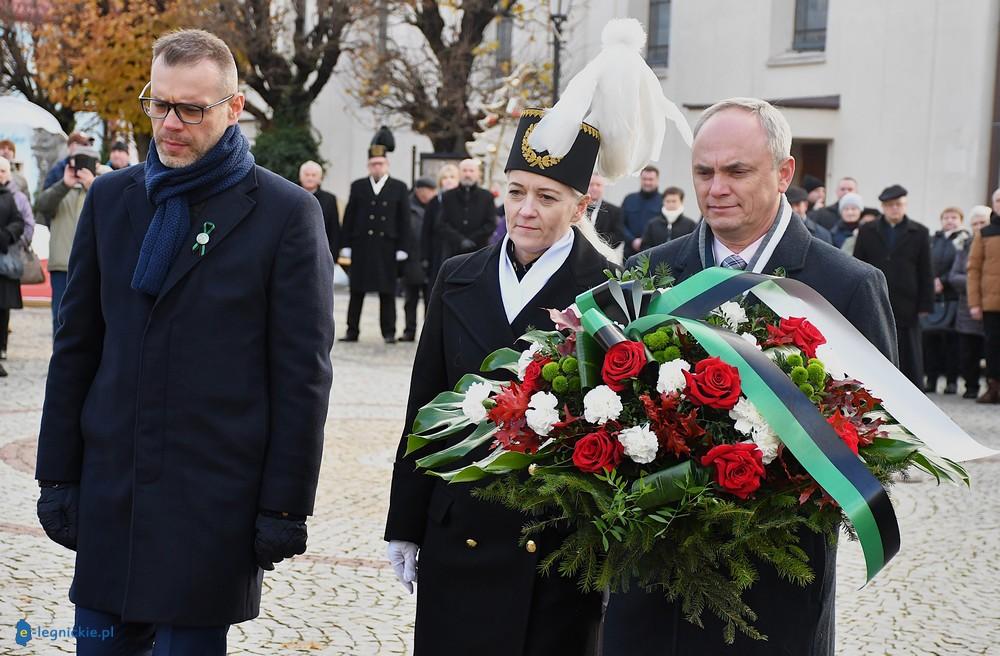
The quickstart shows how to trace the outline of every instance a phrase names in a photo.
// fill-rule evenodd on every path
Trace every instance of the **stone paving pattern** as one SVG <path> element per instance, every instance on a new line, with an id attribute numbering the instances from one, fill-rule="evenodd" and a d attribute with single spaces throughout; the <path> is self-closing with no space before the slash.
<path id="1" fill-rule="evenodd" d="M 356 655 L 410 653 L 415 599 L 400 587 L 384 559 L 383 529 L 392 459 L 401 429 L 414 344 L 383 345 L 377 326 L 377 300 L 371 297 L 365 305 L 361 342 L 334 346 L 335 377 L 326 432 L 326 446 L 315 515 L 309 522 L 309 552 L 283 564 L 265 576 L 261 615 L 257 620 L 234 626 L 229 633 L 229 653 Z M 838 655 L 1000 655 L 1000 457 L 968 464 L 974 488 L 940 487 L 923 475 L 893 488 L 893 497 L 903 540 L 902 552 L 875 581 L 864 587 L 864 564 L 859 546 L 842 540 L 839 558 L 837 614 Z M 15 645 L 13 625 L 21 618 L 38 627 L 65 628 L 72 625 L 73 609 L 67 597 L 73 566 L 73 554 L 48 540 L 37 524 L 34 511 L 37 489 L 32 475 L 51 336 L 48 308 L 32 308 L 13 312 L 7 378 L 0 380 L 0 498 L 5 500 L 0 529 L 0 621 L 10 628 L 0 631 L 0 654 L 74 653 L 72 639 L 34 640 L 25 648 Z M 1000 407 L 982 407 L 955 397 L 935 397 L 949 414 L 979 440 L 1000 449 Z M 342 328 L 347 296 L 337 294 L 338 329 Z"/>

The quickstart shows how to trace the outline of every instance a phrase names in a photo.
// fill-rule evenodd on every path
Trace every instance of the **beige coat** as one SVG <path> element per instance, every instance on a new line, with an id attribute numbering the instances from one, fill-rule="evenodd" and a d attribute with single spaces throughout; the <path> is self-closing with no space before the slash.
<path id="1" fill-rule="evenodd" d="M 974 237 L 968 261 L 967 278 L 968 303 L 969 307 L 981 307 L 984 312 L 1000 312 L 1000 216 L 993 212 L 990 224 L 986 226 Z"/>
<path id="2" fill-rule="evenodd" d="M 80 186 L 69 189 L 61 180 L 38 195 L 35 206 L 35 218 L 37 223 L 48 226 L 50 231 L 50 240 L 48 266 L 49 271 L 64 272 L 68 270 L 68 262 L 78 222 L 86 196 L 86 191 Z"/>

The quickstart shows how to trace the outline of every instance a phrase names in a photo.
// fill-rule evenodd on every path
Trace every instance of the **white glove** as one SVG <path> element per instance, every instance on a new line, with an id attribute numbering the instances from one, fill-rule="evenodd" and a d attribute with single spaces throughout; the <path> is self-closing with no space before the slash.
<path id="1" fill-rule="evenodd" d="M 342 257 L 347 258 L 351 258 L 352 249 L 349 247 L 345 247 L 340 249 L 339 255 Z"/>
<path id="2" fill-rule="evenodd" d="M 411 542 L 394 540 L 389 542 L 387 550 L 388 559 L 398 579 L 409 593 L 413 592 L 413 584 L 417 579 L 417 555 L 419 548 L 417 544 Z"/>
<path id="3" fill-rule="evenodd" d="M 401 262 L 405 260 L 409 258 L 407 253 L 403 251 L 397 250 L 395 254 L 396 260 L 397 262 Z"/>

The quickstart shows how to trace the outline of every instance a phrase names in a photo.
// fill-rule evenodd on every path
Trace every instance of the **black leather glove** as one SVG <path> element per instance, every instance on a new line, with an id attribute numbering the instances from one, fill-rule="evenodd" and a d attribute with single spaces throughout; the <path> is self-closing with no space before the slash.
<path id="1" fill-rule="evenodd" d="M 57 484 L 43 484 L 37 504 L 37 516 L 42 527 L 49 538 L 55 542 L 71 550 L 76 551 L 79 501 L 79 486 L 75 484 L 61 483 Z"/>
<path id="2" fill-rule="evenodd" d="M 290 558 L 295 555 L 303 554 L 306 550 L 307 534 L 305 518 L 301 516 L 284 516 L 280 513 L 268 511 L 261 511 L 256 519 L 254 548 L 258 565 L 263 569 L 269 571 L 274 570 L 274 564 L 280 562 L 285 558 Z"/>
<path id="3" fill-rule="evenodd" d="M 465 252 L 476 250 L 476 243 L 470 239 L 465 238 L 461 241 L 460 248 Z"/>

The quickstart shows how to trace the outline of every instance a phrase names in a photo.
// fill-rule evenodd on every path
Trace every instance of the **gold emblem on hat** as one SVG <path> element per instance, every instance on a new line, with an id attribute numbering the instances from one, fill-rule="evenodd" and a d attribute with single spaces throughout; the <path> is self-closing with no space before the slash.
<path id="1" fill-rule="evenodd" d="M 521 146 L 522 155 L 527 164 L 532 167 L 536 167 L 540 169 L 545 169 L 556 165 L 560 162 L 562 158 L 549 155 L 541 156 L 533 149 L 529 146 L 529 139 L 537 123 L 529 125 L 522 139 Z"/>

